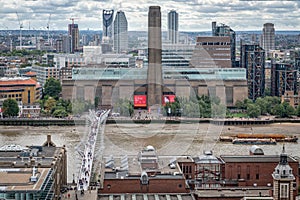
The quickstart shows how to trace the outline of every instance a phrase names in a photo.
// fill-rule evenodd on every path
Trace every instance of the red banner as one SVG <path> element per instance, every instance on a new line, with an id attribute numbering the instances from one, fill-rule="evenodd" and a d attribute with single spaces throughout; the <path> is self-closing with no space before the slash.
<path id="1" fill-rule="evenodd" d="M 162 103 L 164 107 L 166 104 L 167 103 L 171 103 L 175 102 L 175 97 L 177 96 L 173 95 L 163 95 Z"/>
<path id="2" fill-rule="evenodd" d="M 147 107 L 147 96 L 145 95 L 134 95 L 134 107 Z"/>

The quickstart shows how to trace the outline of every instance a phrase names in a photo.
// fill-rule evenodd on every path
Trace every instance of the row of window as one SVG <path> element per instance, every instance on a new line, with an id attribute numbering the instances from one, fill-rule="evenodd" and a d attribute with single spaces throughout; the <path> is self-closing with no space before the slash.
<path id="1" fill-rule="evenodd" d="M 197 45 L 230 45 L 230 42 L 197 42 Z"/>
<path id="2" fill-rule="evenodd" d="M 9 98 L 22 97 L 22 94 L 10 94 L 6 95 L 8 94 L 4 94 L 0 96 L 2 97 L 0 98 Z"/>

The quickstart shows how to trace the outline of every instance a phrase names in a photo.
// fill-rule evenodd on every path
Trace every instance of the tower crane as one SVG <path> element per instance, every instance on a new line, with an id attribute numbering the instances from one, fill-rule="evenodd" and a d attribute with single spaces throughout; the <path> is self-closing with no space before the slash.
<path id="1" fill-rule="evenodd" d="M 23 23 L 21 23 L 18 13 L 17 11 L 16 14 L 18 19 L 20 31 L 20 49 L 22 49 L 22 33 Z"/>
<path id="2" fill-rule="evenodd" d="M 47 26 L 48 34 L 48 44 L 50 44 L 50 25 L 51 15 L 50 13 L 48 20 Z"/>
<path id="3" fill-rule="evenodd" d="M 76 19 L 80 19 L 78 18 L 71 17 L 70 20 L 72 20 L 72 24 L 74 24 L 74 20 Z"/>

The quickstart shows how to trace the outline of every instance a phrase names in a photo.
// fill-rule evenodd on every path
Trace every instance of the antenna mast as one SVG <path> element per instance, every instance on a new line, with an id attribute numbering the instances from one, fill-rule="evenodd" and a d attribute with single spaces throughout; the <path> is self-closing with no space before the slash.
<path id="1" fill-rule="evenodd" d="M 17 11 L 16 14 L 18 19 L 20 31 L 20 49 L 22 49 L 22 33 L 23 23 L 21 23 L 18 13 Z"/>

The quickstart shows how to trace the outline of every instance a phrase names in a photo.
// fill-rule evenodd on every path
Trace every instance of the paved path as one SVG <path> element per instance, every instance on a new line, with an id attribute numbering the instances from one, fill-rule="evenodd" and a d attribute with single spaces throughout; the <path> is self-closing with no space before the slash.
<path id="1" fill-rule="evenodd" d="M 90 190 L 84 191 L 84 194 L 81 194 L 81 192 L 77 190 L 71 190 L 69 191 L 62 196 L 62 200 L 68 200 L 66 199 L 73 200 L 97 200 L 97 190 Z M 77 199 L 76 196 L 76 192 L 77 194 Z"/>

